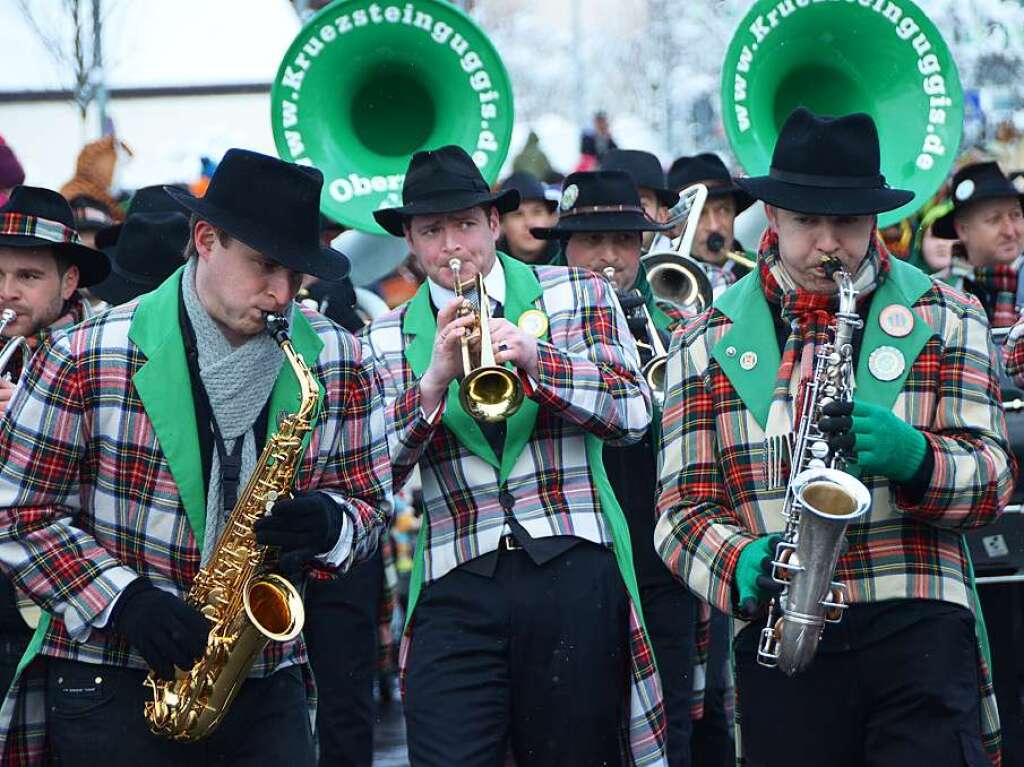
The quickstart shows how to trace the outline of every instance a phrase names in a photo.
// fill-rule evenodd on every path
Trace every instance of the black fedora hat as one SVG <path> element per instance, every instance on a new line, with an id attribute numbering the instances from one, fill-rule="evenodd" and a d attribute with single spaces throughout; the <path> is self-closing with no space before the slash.
<path id="1" fill-rule="evenodd" d="M 532 174 L 524 171 L 517 171 L 508 176 L 500 185 L 500 191 L 516 190 L 519 194 L 520 202 L 530 200 L 542 202 L 552 213 L 558 207 L 558 200 L 550 198 L 543 183 Z"/>
<path id="2" fill-rule="evenodd" d="M 116 243 L 105 250 L 111 262 L 111 271 L 107 278 L 90 289 L 93 294 L 112 305 L 122 304 L 156 288 L 174 272 L 183 262 L 184 251 L 190 235 L 188 216 L 181 212 L 137 213 L 127 217 Z"/>
<path id="3" fill-rule="evenodd" d="M 632 177 L 624 171 L 613 170 L 572 173 L 566 178 L 559 207 L 559 219 L 555 227 L 531 228 L 532 235 L 539 239 L 556 239 L 579 232 L 664 231 L 669 228 L 650 219 L 642 209 L 638 190 Z"/>
<path id="4" fill-rule="evenodd" d="M 1024 195 L 1012 181 L 1004 175 L 996 162 L 981 162 L 964 166 L 954 176 L 951 189 L 953 208 L 946 214 L 935 221 L 932 225 L 932 233 L 937 237 L 945 239 L 958 239 L 954 224 L 956 216 L 970 206 L 982 201 L 996 199 L 1017 199 L 1024 210 Z"/>
<path id="5" fill-rule="evenodd" d="M 879 140 L 875 123 L 868 114 L 857 113 L 835 118 L 819 117 L 801 106 L 790 114 L 779 133 L 768 176 L 736 179 L 736 183 L 756 198 L 784 210 L 817 215 L 870 215 L 896 209 L 913 199 L 914 192 L 889 188 L 881 171 Z"/>
<path id="6" fill-rule="evenodd" d="M 165 191 L 193 213 L 282 266 L 329 281 L 343 279 L 349 272 L 349 261 L 341 252 L 319 245 L 319 207 L 324 175 L 317 169 L 286 162 L 279 159 L 244 149 L 229 149 L 211 178 L 204 197 L 198 198 L 176 187 L 165 186 Z"/>
<path id="7" fill-rule="evenodd" d="M 110 268 L 107 256 L 103 252 L 84 246 L 75 227 L 73 213 L 66 199 L 55 191 L 31 186 L 19 186 L 13 190 L 7 202 L 0 210 L 0 247 L 48 248 L 77 266 L 80 275 L 79 286 L 88 287 L 101 281 L 108 275 Z"/>
<path id="8" fill-rule="evenodd" d="M 447 145 L 434 150 L 418 151 L 412 157 L 405 176 L 402 190 L 403 206 L 374 211 L 373 215 L 378 224 L 393 236 L 404 237 L 403 220 L 412 216 L 454 212 L 488 204 L 492 205 L 502 214 L 517 208 L 520 200 L 518 191 L 511 189 L 493 193 L 475 164 L 465 150 L 455 145 Z"/>
<path id="9" fill-rule="evenodd" d="M 738 214 L 756 202 L 755 198 L 736 185 L 725 164 L 716 153 L 701 153 L 693 156 L 682 156 L 673 161 L 668 173 L 668 182 L 670 187 L 680 191 L 698 182 L 707 185 L 709 197 L 733 196 Z"/>
<path id="10" fill-rule="evenodd" d="M 606 153 L 599 164 L 602 170 L 622 170 L 630 175 L 638 188 L 646 188 L 653 191 L 660 205 L 670 208 L 678 202 L 679 197 L 678 192 L 669 188 L 663 168 L 657 157 L 649 151 L 614 149 Z"/>
<path id="11" fill-rule="evenodd" d="M 188 216 L 189 210 L 183 205 L 168 194 L 163 185 L 138 188 L 131 198 L 126 214 L 126 219 L 137 213 L 179 213 Z M 108 248 L 116 243 L 124 222 L 105 227 L 96 232 L 96 248 Z"/>

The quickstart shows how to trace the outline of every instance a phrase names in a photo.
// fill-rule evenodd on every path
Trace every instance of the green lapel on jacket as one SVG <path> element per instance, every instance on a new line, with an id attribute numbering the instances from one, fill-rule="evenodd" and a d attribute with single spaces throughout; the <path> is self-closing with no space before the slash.
<path id="1" fill-rule="evenodd" d="M 502 458 L 500 462 L 475 420 L 462 407 L 458 397 L 459 383 L 456 379 L 450 384 L 442 421 L 464 447 L 499 470 L 499 481 L 503 483 L 508 477 L 531 434 L 535 424 L 538 405 L 529 398 L 525 399 L 518 412 L 506 421 L 506 434 Z M 421 378 L 429 365 L 437 327 L 429 293 L 429 285 L 425 282 L 410 302 L 403 321 L 403 333 L 411 337 L 405 348 L 405 356 L 417 379 Z M 498 252 L 505 273 L 506 287 L 504 318 L 515 324 L 523 312 L 533 307 L 543 292 L 532 268 Z"/>
<path id="2" fill-rule="evenodd" d="M 206 498 L 190 379 L 179 320 L 179 300 L 183 266 L 156 289 L 140 298 L 129 331 L 129 338 L 148 359 L 133 377 L 133 382 L 154 430 L 177 487 L 198 547 L 202 548 L 206 514 Z"/>
<path id="3" fill-rule="evenodd" d="M 191 384 L 179 319 L 179 300 L 183 266 L 154 291 L 141 297 L 129 330 L 129 337 L 148 359 L 133 377 L 133 382 L 150 420 L 175 482 L 198 547 L 202 549 L 206 517 L 206 489 L 204 484 Z M 270 397 L 267 438 L 276 431 L 278 414 L 295 412 L 299 401 L 299 386 L 288 364 L 285 360 Z M 311 369 L 315 365 L 324 344 L 301 312 L 295 309 L 290 330 L 294 347 Z M 324 387 L 318 382 L 322 400 Z M 314 415 L 314 425 L 319 412 L 319 408 Z M 306 435 L 306 444 L 312 431 Z"/>
<path id="4" fill-rule="evenodd" d="M 772 316 L 764 296 L 758 271 L 754 270 L 742 278 L 719 297 L 714 306 L 732 321 L 732 325 L 713 348 L 710 354 L 716 359 L 739 396 L 762 427 L 766 426 L 781 357 Z M 756 363 L 747 371 L 739 362 L 750 353 L 756 354 Z"/>
<path id="5" fill-rule="evenodd" d="M 931 279 L 918 269 L 895 258 L 890 258 L 890 273 L 877 290 L 872 300 L 869 315 L 866 321 L 857 368 L 855 398 L 860 399 L 891 409 L 907 377 L 914 362 L 935 331 L 914 313 L 914 325 L 909 335 L 899 338 L 885 334 L 879 321 L 880 312 L 887 307 L 896 304 L 910 308 L 932 285 Z M 904 371 L 899 377 L 891 381 L 881 381 L 871 374 L 869 364 L 871 353 L 880 346 L 891 346 L 900 351 L 905 361 Z"/>

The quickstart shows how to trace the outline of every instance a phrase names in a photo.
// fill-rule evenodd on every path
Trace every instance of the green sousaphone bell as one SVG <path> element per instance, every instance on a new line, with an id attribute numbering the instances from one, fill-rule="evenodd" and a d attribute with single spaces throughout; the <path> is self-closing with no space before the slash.
<path id="1" fill-rule="evenodd" d="M 374 209 L 401 205 L 401 183 L 412 152 L 447 144 L 459 144 L 473 157 L 488 183 L 495 180 L 507 154 L 513 123 L 513 98 L 509 77 L 493 45 L 465 13 L 443 0 L 338 0 L 317 13 L 300 31 L 281 63 L 271 91 L 272 128 L 278 153 L 285 160 L 318 166 L 326 177 L 320 209 L 338 222 L 366 232 L 383 233 L 371 216 Z"/>
<path id="2" fill-rule="evenodd" d="M 817 114 L 834 116 L 864 111 L 874 118 L 880 137 L 883 173 L 891 186 L 916 192 L 910 204 L 879 216 L 880 226 L 891 225 L 920 209 L 943 183 L 958 153 L 963 121 L 963 96 L 956 65 L 938 30 L 921 10 L 909 0 L 757 0 L 741 22 L 728 49 L 722 76 L 722 115 L 728 139 L 746 173 L 753 176 L 766 174 L 780 126 L 795 107 L 804 106 Z"/>

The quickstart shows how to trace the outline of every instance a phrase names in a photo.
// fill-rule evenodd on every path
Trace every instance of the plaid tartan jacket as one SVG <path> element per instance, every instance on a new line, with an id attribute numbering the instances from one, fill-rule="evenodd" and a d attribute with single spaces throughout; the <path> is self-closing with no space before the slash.
<path id="1" fill-rule="evenodd" d="M 194 530 L 196 518 L 205 522 L 206 500 L 191 393 L 178 319 L 179 276 L 172 277 L 153 293 L 104 313 L 54 337 L 35 357 L 0 426 L 0 568 L 52 617 L 41 648 L 42 654 L 82 661 L 146 669 L 145 661 L 112 631 L 93 624 L 135 575 L 147 576 L 155 585 L 183 596 L 199 567 L 201 548 Z M 391 478 L 379 381 L 363 357 L 358 341 L 323 317 L 305 309 L 294 314 L 291 338 L 323 388 L 322 409 L 297 473 L 296 489 L 324 491 L 341 505 L 354 536 L 344 569 L 372 554 L 391 514 Z M 43 734 L 33 701 L 16 701 L 17 681 L 0 712 L 2 764 L 36 763 L 41 757 L 40 745 L 27 736 Z M 304 663 L 306 650 L 300 638 L 290 643 L 270 643 L 252 672 L 264 676 L 283 664 Z M 280 411 L 294 412 L 299 390 L 285 362 L 271 397 L 270 432 Z"/>
<path id="2" fill-rule="evenodd" d="M 640 439 L 650 423 L 650 394 L 640 373 L 638 352 L 623 315 L 616 309 L 606 281 L 582 270 L 542 266 L 532 268 L 541 289 L 527 307 L 541 310 L 549 320 L 549 335 L 538 343 L 540 373 L 536 383 L 522 377 L 528 399 L 518 414 L 509 420 L 502 462 L 498 462 L 484 439 L 471 439 L 468 448 L 442 420 L 428 421 L 421 408 L 417 374 L 409 360 L 412 345 L 424 342 L 427 361 L 436 328 L 418 334 L 408 313 L 430 310 L 415 303 L 430 300 L 425 285 L 411 302 L 375 320 L 364 333 L 364 344 L 378 368 L 383 382 L 396 487 L 400 487 L 419 464 L 426 513 L 423 533 L 424 585 L 439 578 L 461 564 L 496 549 L 505 524 L 498 493 L 504 488 L 515 497 L 514 516 L 533 537 L 572 535 L 610 546 L 611 536 L 588 464 L 584 439 L 589 432 L 612 444 L 630 444 Z M 626 763 L 633 765 L 664 765 L 664 720 L 660 684 L 638 610 L 630 607 L 632 665 L 628 695 L 628 720 L 622 724 Z M 400 662 L 403 670 L 415 624 L 414 615 L 403 639 Z M 512 290 L 514 265 L 504 259 L 508 292 Z M 448 419 L 455 394 L 454 383 L 443 408 Z M 507 291 L 506 316 L 512 303 Z"/>
<path id="3" fill-rule="evenodd" d="M 978 302 L 892 258 L 890 278 L 878 288 L 872 302 L 855 378 L 859 397 L 874 391 L 877 404 L 887 401 L 897 415 L 924 432 L 936 460 L 930 486 L 919 502 L 911 503 L 896 485 L 879 476 L 861 477 L 872 493 L 872 505 L 863 522 L 852 524 L 847 533 L 849 549 L 840 559 L 835 579 L 845 583 L 851 604 L 899 598 L 939 599 L 974 609 L 966 549 L 961 532 L 994 521 L 1012 491 L 1015 467 L 1009 453 L 987 320 Z M 753 315 L 737 308 L 754 304 L 761 289 L 759 276 L 753 272 L 734 286 L 718 303 L 675 335 L 669 357 L 655 544 L 665 562 L 696 594 L 737 619 L 730 588 L 742 548 L 763 534 L 781 531 L 785 487 L 765 490 L 765 435 L 784 433 L 792 428 L 792 402 L 798 381 L 776 381 L 769 343 L 778 351 L 770 316 Z M 904 343 L 907 363 L 903 377 L 884 387 L 873 381 L 865 363 L 876 345 Z M 879 328 L 878 313 L 892 302 L 912 308 L 915 329 L 905 340 L 886 337 Z M 985 668 L 986 746 L 998 740 L 998 721 Z M 744 372 L 736 360 L 766 334 L 756 367 Z"/>

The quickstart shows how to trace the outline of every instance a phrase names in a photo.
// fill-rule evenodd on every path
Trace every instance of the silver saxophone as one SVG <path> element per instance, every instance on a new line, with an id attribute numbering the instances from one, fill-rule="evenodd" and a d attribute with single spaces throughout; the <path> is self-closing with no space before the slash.
<path id="1" fill-rule="evenodd" d="M 838 285 L 839 301 L 831 342 L 823 343 L 816 352 L 814 373 L 804 395 L 783 510 L 786 525 L 773 559 L 773 579 L 784 586 L 779 596 L 771 601 L 765 627 L 761 630 L 757 659 L 762 666 L 777 667 L 790 677 L 806 668 L 813 659 L 826 623 L 838 623 L 847 605 L 844 585 L 833 580 L 848 524 L 864 515 L 871 504 L 870 492 L 862 482 L 844 471 L 848 457 L 840 452 L 831 453 L 826 437 L 818 428 L 822 408 L 833 401 L 851 401 L 853 393 L 853 333 L 864 325 L 856 311 L 857 292 L 851 276 L 837 259 L 828 258 L 823 262 L 826 272 Z"/>

